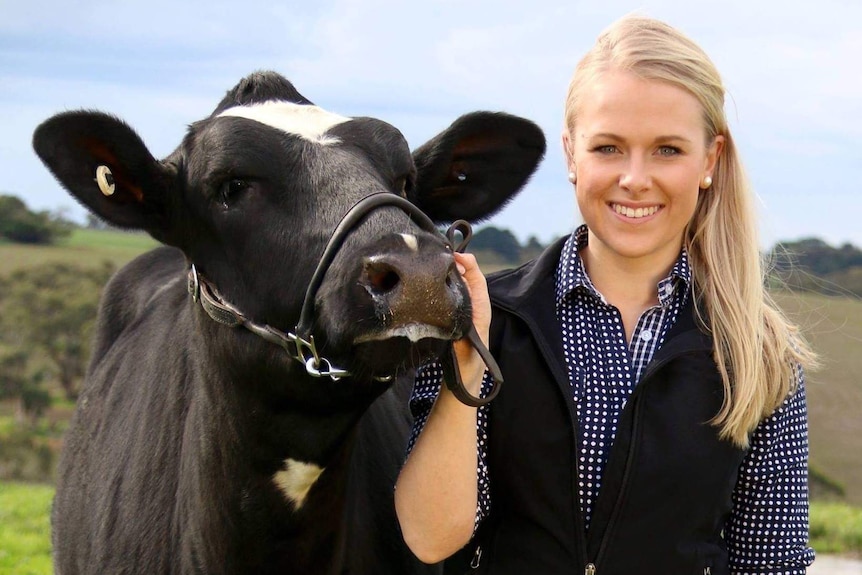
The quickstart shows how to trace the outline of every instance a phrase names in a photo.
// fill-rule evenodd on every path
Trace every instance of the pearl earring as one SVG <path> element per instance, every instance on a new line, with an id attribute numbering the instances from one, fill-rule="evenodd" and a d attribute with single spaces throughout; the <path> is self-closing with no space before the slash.
<path id="1" fill-rule="evenodd" d="M 707 189 L 711 186 L 713 181 L 711 177 L 709 176 L 705 176 L 700 187 L 702 188 L 700 189 Z"/>
<path id="2" fill-rule="evenodd" d="M 568 171 L 568 179 L 572 184 L 576 184 L 577 180 L 577 176 L 575 172 L 574 171 L 570 171 L 569 173 Z"/>

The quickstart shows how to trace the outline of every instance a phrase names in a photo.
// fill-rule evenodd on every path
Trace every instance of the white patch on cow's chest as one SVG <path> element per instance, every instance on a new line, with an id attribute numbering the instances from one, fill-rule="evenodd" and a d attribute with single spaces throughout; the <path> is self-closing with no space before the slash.
<path id="1" fill-rule="evenodd" d="M 416 236 L 409 234 L 399 234 L 403 239 L 405 243 L 411 251 L 416 252 L 418 251 L 418 242 Z"/>
<path id="2" fill-rule="evenodd" d="M 350 118 L 331 113 L 317 106 L 297 104 L 283 101 L 269 101 L 263 103 L 246 106 L 239 106 L 228 109 L 221 113 L 218 117 L 241 117 L 258 122 L 322 145 L 328 145 L 340 142 L 338 138 L 325 135 L 328 130 L 334 126 L 349 121 Z"/>
<path id="3" fill-rule="evenodd" d="M 291 459 L 286 459 L 283 468 L 274 475 L 273 480 L 288 500 L 292 502 L 297 510 L 302 506 L 311 488 L 325 469 L 311 463 L 307 463 Z"/>

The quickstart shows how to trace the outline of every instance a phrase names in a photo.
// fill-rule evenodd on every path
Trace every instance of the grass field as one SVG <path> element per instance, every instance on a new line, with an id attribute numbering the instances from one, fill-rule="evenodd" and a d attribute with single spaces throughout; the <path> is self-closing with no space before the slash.
<path id="1" fill-rule="evenodd" d="M 100 266 L 105 259 L 119 267 L 141 253 L 160 244 L 146 234 L 104 230 L 76 229 L 60 244 L 50 246 L 0 243 L 0 273 L 7 273 L 19 268 L 53 262 L 74 264 L 85 266 Z"/>
<path id="2" fill-rule="evenodd" d="M 49 514 L 53 489 L 47 486 L 0 482 L 0 575 L 52 575 Z M 862 508 L 853 508 L 842 505 L 813 503 L 811 511 L 811 544 L 818 553 L 854 555 L 862 555 Z"/>
<path id="3" fill-rule="evenodd" d="M 0 482 L 0 575 L 48 575 L 52 573 L 49 517 L 53 488 L 41 485 L 32 485 Z"/>
<path id="4" fill-rule="evenodd" d="M 803 327 L 804 334 L 821 356 L 822 369 L 807 374 L 807 387 L 809 414 L 811 463 L 845 488 L 848 502 L 862 507 L 862 381 L 862 301 L 848 298 L 836 298 L 811 294 L 778 294 L 777 300 L 787 314 Z"/>

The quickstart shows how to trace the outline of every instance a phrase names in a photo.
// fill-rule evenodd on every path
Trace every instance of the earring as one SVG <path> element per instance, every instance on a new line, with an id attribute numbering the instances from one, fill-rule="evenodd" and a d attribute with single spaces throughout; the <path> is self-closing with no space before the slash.
<path id="1" fill-rule="evenodd" d="M 700 188 L 705 190 L 709 188 L 712 184 L 713 180 L 710 176 L 705 176 L 702 181 Z"/>
<path id="2" fill-rule="evenodd" d="M 568 171 L 568 179 L 572 184 L 576 184 L 577 180 L 577 176 L 575 172 L 574 171 L 570 171 L 569 173 Z"/>

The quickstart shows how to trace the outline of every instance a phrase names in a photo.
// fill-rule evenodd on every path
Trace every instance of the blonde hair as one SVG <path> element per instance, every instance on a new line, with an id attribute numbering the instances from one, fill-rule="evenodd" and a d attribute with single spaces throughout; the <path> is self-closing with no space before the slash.
<path id="1" fill-rule="evenodd" d="M 723 406 L 711 422 L 720 429 L 720 436 L 746 448 L 750 433 L 794 392 L 799 366 L 813 366 L 817 359 L 795 328 L 781 313 L 766 291 L 764 267 L 759 249 L 753 194 L 729 130 L 724 110 L 724 88 L 718 71 L 702 49 L 676 29 L 660 21 L 638 16 L 627 16 L 613 24 L 600 35 L 595 45 L 578 64 L 568 90 L 565 115 L 566 130 L 572 135 L 576 123 L 582 89 L 608 69 L 629 71 L 645 79 L 662 81 L 684 89 L 696 97 L 702 106 L 706 141 L 710 144 L 718 134 L 724 136 L 724 145 L 714 170 L 712 186 L 700 192 L 696 210 L 685 231 L 684 242 L 692 264 L 695 302 L 700 323 L 712 333 L 715 360 L 722 378 L 725 390 Z"/>

